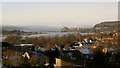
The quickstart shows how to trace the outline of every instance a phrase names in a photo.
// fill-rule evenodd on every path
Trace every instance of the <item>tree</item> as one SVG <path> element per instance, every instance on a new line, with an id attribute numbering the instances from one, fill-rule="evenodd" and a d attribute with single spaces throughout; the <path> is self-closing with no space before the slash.
<path id="1" fill-rule="evenodd" d="M 22 37 L 20 36 L 10 35 L 12 36 L 7 36 L 9 37 L 5 38 L 4 42 L 6 42 L 12 44 L 20 44 L 20 41 Z"/>

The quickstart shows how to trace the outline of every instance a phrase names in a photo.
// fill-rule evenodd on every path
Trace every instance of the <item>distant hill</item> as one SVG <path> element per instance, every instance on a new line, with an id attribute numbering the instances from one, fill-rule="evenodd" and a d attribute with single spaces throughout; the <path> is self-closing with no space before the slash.
<path id="1" fill-rule="evenodd" d="M 94 30 L 105 31 L 117 31 L 118 30 L 120 25 L 120 21 L 104 21 L 106 22 L 102 22 L 98 24 L 96 24 L 93 28 Z"/>
<path id="2" fill-rule="evenodd" d="M 59 31 L 60 28 L 55 26 L 49 26 L 37 25 L 28 25 L 30 26 L 26 26 L 30 28 L 27 30 L 34 31 L 43 31 L 41 32 L 50 31 Z"/>
<path id="3" fill-rule="evenodd" d="M 2 27 L 2 30 L 11 30 L 9 31 L 14 30 L 23 30 L 27 28 L 20 26 L 0 26 L 1 29 Z"/>
<path id="4" fill-rule="evenodd" d="M 73 28 L 63 27 L 62 29 L 61 27 L 61 32 L 78 32 L 79 31 L 83 33 L 92 32 L 93 32 L 93 28 Z"/>
<path id="5" fill-rule="evenodd" d="M 21 29 L 19 27 L 13 26 L 0 26 L 2 29 L 3 30 L 10 30 L 17 29 Z"/>
<path id="6" fill-rule="evenodd" d="M 111 31 L 118 31 L 120 28 L 119 29 L 120 25 L 120 21 L 104 21 L 106 22 L 102 22 L 98 24 L 94 25 L 94 27 L 90 28 L 80 28 L 80 32 L 98 32 Z M 78 31 L 78 28 L 73 28 L 63 27 L 62 29 L 61 27 L 61 32 L 74 32 Z"/>
<path id="7" fill-rule="evenodd" d="M 78 31 L 78 28 L 73 28 L 63 27 L 62 29 L 61 27 L 61 32 L 74 32 Z"/>
<path id="8" fill-rule="evenodd" d="M 55 26 L 50 26 L 36 25 L 30 25 L 26 26 L 0 26 L 1 29 L 2 27 L 2 30 L 20 30 L 24 31 L 22 30 L 29 31 L 36 31 L 34 32 L 38 31 L 42 32 L 41 31 L 43 32 L 48 31 L 55 31 L 68 32 L 74 32 L 78 31 L 78 28 L 74 28 L 64 27 L 63 28 Z M 94 27 L 88 28 L 90 27 L 86 28 L 88 27 L 82 28 L 80 28 L 80 32 L 97 32 L 102 31 L 100 32 L 107 31 L 118 31 L 116 30 L 120 29 L 119 27 L 120 25 L 120 21 L 104 21 L 106 22 L 102 22 L 98 24 L 97 23 Z"/>
<path id="9" fill-rule="evenodd" d="M 29 31 L 34 31 L 32 32 L 40 31 L 44 31 L 42 32 L 47 31 L 59 31 L 59 27 L 46 26 L 38 25 L 30 25 L 26 26 L 0 26 L 0 28 L 3 28 L 1 29 L 0 30 L 10 30 L 8 31 L 16 30 Z"/>

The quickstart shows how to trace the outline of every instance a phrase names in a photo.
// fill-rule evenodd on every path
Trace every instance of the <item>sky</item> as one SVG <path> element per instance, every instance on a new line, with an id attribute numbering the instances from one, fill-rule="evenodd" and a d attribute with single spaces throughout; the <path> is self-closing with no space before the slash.
<path id="1" fill-rule="evenodd" d="M 60 26 L 77 27 L 83 27 L 92 26 L 98 23 L 105 21 L 114 21 L 118 20 L 118 3 L 116 2 L 3 2 L 2 5 L 2 25 L 11 25 L 20 26 L 35 25 L 52 26 Z"/>
<path id="2" fill-rule="evenodd" d="M 0 0 L 3 2 L 118 2 L 120 0 Z"/>

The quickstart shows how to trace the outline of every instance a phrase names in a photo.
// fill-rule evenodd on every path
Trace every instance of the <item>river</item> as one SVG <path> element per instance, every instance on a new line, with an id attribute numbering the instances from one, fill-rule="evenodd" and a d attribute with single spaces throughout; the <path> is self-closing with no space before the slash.
<path id="1" fill-rule="evenodd" d="M 56 35 L 61 36 L 69 34 L 76 34 L 76 32 L 46 32 L 46 34 L 38 34 L 26 35 L 22 35 L 23 38 L 28 37 L 28 38 L 35 37 L 41 37 L 42 36 L 46 37 L 51 36 L 51 37 L 56 36 Z M 4 40 L 6 37 L 0 36 L 0 42 Z M 92 34 L 94 33 L 79 33 L 82 35 Z"/>
<path id="2" fill-rule="evenodd" d="M 43 36 L 45 37 L 52 36 L 50 37 L 57 36 L 55 35 L 61 36 L 69 34 L 76 34 L 76 32 L 46 32 L 46 34 L 37 34 L 29 35 L 25 36 L 25 35 L 22 37 L 39 37 Z M 92 34 L 94 33 L 79 33 L 82 35 Z"/>

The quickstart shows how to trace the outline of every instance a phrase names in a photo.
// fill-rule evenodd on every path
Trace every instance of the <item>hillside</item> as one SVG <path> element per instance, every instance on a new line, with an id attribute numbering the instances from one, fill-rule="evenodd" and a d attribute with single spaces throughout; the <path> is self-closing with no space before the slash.
<path id="1" fill-rule="evenodd" d="M 80 31 L 82 33 L 86 33 L 93 32 L 93 28 L 73 28 L 63 27 L 62 29 L 61 27 L 61 32 L 76 32 Z"/>
<path id="2" fill-rule="evenodd" d="M 101 31 L 118 31 L 119 30 L 120 22 L 120 21 L 105 21 L 107 22 L 102 22 L 98 24 L 96 24 L 93 28 L 93 29 Z"/>
<path id="3" fill-rule="evenodd" d="M 104 21 L 106 22 L 102 22 L 98 24 L 94 25 L 94 27 L 92 28 L 80 28 L 80 32 L 98 32 L 111 31 L 118 31 L 118 29 L 119 31 L 120 21 Z M 74 32 L 78 31 L 78 28 L 73 28 L 63 27 L 62 29 L 61 27 L 61 32 Z"/>
<path id="4" fill-rule="evenodd" d="M 33 31 L 38 32 L 36 31 L 40 32 L 39 31 L 45 32 L 43 31 L 55 31 L 68 32 L 75 32 L 79 31 L 78 28 L 74 27 L 76 28 L 63 27 L 62 29 L 61 27 L 49 26 L 35 25 L 30 25 L 26 26 L 1 26 L 0 27 L 2 27 L 2 30 L 20 30 L 25 31 L 23 30 L 27 31 L 31 31 L 35 32 Z M 104 21 L 106 22 L 102 22 L 98 24 L 94 25 L 94 27 L 88 28 L 84 27 L 86 28 L 80 28 L 80 32 L 98 32 L 111 31 L 118 31 L 119 30 L 120 31 L 119 27 L 120 25 L 120 21 Z"/>

